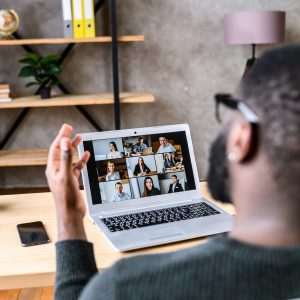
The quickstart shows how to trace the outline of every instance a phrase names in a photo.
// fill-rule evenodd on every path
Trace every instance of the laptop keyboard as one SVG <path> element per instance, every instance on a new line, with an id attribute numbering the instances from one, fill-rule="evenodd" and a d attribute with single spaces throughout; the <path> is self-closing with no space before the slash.
<path id="1" fill-rule="evenodd" d="M 112 232 L 120 231 L 138 228 L 155 225 L 168 223 L 185 220 L 203 217 L 213 215 L 219 214 L 221 213 L 204 202 L 199 203 L 186 205 L 157 210 L 143 212 L 113 217 L 107 218 L 102 218 L 101 220 L 108 228 Z"/>

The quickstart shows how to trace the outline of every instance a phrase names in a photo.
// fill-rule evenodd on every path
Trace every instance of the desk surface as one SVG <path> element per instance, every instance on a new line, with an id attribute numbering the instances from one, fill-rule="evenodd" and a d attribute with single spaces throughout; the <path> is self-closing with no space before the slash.
<path id="1" fill-rule="evenodd" d="M 29 194 L 0 196 L 0 239 L 1 243 L 0 252 L 0 290 L 7 289 L 45 286 L 54 285 L 55 261 L 55 249 L 54 244 L 57 238 L 54 202 L 51 193 L 40 193 L 36 194 Z M 113 264 L 114 262 L 123 257 L 139 254 L 164 252 L 177 250 L 192 246 L 205 241 L 205 237 L 192 240 L 154 247 L 130 252 L 131 253 L 120 253 L 115 251 L 87 217 L 85 217 L 84 223 L 87 234 L 88 240 L 94 242 L 94 247 L 97 265 L 99 270 L 104 270 Z M 51 241 L 51 243 L 43 245 L 28 247 L 21 247 L 16 225 L 20 223 L 32 222 L 33 221 L 43 221 Z M 234 208 L 230 205 L 221 205 L 217 204 L 230 213 L 234 213 Z M 207 191 L 205 183 L 200 183 L 204 196 L 211 199 Z"/>

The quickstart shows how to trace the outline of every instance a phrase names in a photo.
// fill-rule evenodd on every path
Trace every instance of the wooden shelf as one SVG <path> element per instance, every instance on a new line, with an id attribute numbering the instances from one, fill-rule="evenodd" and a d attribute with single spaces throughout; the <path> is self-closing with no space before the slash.
<path id="1" fill-rule="evenodd" d="M 0 151 L 0 167 L 11 167 L 32 166 L 44 166 L 47 164 L 48 150 L 49 149 L 24 149 L 20 150 L 6 150 Z M 79 160 L 78 159 L 78 155 L 76 154 L 74 158 L 74 162 Z"/>
<path id="2" fill-rule="evenodd" d="M 30 39 L 23 39 L 17 40 L 19 39 L 7 40 L 0 40 L 0 46 L 18 45 L 49 44 L 57 44 L 80 43 L 108 43 L 112 41 L 112 37 L 110 36 L 100 36 L 102 37 L 88 38 L 80 38 L 76 39 L 72 38 L 52 38 Z M 125 35 L 123 36 L 119 36 L 118 39 L 119 42 L 143 42 L 144 40 L 144 36 L 142 35 Z"/>
<path id="3" fill-rule="evenodd" d="M 14 108 L 37 107 L 49 107 L 64 106 L 87 105 L 105 105 L 114 103 L 114 98 L 112 93 L 99 93 L 95 94 L 69 95 L 54 96 L 49 99 L 41 99 L 40 96 L 32 96 L 16 98 L 9 102 L 0 103 L 0 109 Z M 150 103 L 156 101 L 153 95 L 149 93 L 145 92 L 124 92 L 120 94 L 120 104 L 131 103 Z"/>

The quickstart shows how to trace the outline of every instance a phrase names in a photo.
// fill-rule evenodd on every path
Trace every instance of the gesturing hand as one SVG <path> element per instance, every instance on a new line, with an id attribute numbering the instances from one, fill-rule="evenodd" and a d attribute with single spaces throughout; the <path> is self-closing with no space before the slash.
<path id="1" fill-rule="evenodd" d="M 76 135 L 72 142 L 70 138 L 74 128 L 64 123 L 57 136 L 51 145 L 48 156 L 48 162 L 46 170 L 46 175 L 49 187 L 55 200 L 58 226 L 58 236 L 60 240 L 64 239 L 77 238 L 86 239 L 82 221 L 86 211 L 86 208 L 79 187 L 79 181 L 78 181 L 81 171 L 87 162 L 90 156 L 89 152 L 85 152 L 80 160 L 73 167 L 72 162 L 73 155 L 81 139 L 80 135 Z"/>

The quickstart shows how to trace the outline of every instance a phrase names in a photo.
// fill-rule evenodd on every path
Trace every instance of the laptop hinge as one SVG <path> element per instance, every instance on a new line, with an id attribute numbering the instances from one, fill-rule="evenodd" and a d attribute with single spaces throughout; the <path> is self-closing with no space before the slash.
<path id="1" fill-rule="evenodd" d="M 113 209 L 100 212 L 97 216 L 100 217 L 107 217 L 110 215 L 119 215 L 132 213 L 135 211 L 147 210 L 152 210 L 158 208 L 166 208 L 172 206 L 176 206 L 179 204 L 183 205 L 187 203 L 200 200 L 200 198 L 193 198 L 185 201 L 180 200 L 164 203 L 160 202 L 155 204 L 156 203 L 149 203 L 149 205 L 140 207 L 141 208 L 137 207 L 128 208 L 128 207 L 121 209 Z"/>

